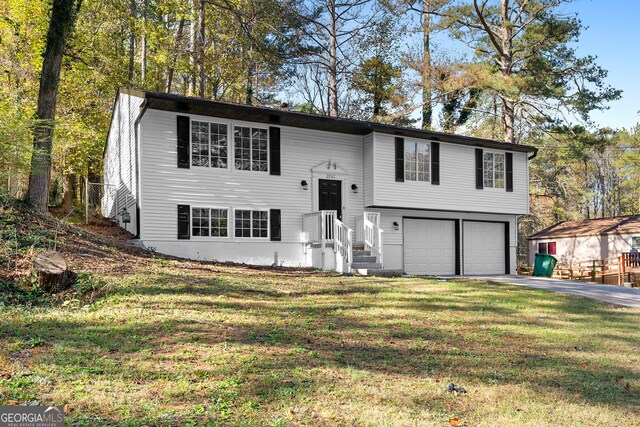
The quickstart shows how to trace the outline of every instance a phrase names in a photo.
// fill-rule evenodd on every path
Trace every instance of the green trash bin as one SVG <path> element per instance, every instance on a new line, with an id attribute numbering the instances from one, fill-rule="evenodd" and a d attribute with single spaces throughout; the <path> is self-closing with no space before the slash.
<path id="1" fill-rule="evenodd" d="M 551 277 L 554 269 L 557 263 L 557 258 L 547 254 L 535 253 L 535 261 L 533 273 L 533 276 Z"/>

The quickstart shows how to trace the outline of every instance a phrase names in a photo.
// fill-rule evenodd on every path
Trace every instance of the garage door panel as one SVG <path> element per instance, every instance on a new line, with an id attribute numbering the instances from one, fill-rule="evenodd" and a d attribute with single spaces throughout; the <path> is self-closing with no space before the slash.
<path id="1" fill-rule="evenodd" d="M 445 220 L 411 219 L 404 219 L 404 258 L 405 272 L 412 274 L 455 274 L 455 221 Z"/>
<path id="2" fill-rule="evenodd" d="M 505 274 L 505 224 L 501 223 L 465 221 L 463 224 L 463 246 L 464 274 L 474 275 L 479 274 Z"/>

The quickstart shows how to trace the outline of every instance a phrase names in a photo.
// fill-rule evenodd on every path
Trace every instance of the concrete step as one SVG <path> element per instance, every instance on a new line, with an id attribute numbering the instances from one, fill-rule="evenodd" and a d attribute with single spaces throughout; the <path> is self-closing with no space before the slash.
<path id="1" fill-rule="evenodd" d="M 371 251 L 362 249 L 360 250 L 355 250 L 355 248 L 352 252 L 354 257 L 361 256 L 369 256 L 371 255 Z"/>
<path id="2" fill-rule="evenodd" d="M 403 271 L 401 270 L 374 268 L 358 269 L 352 268 L 352 273 L 356 275 L 366 276 L 387 277 L 398 277 L 403 275 Z"/>
<path id="3" fill-rule="evenodd" d="M 376 256 L 358 255 L 354 254 L 352 263 L 375 263 L 376 261 Z"/>
<path id="4" fill-rule="evenodd" d="M 352 265 L 352 270 L 365 269 L 379 269 L 383 266 L 379 263 L 375 262 L 353 262 Z"/>

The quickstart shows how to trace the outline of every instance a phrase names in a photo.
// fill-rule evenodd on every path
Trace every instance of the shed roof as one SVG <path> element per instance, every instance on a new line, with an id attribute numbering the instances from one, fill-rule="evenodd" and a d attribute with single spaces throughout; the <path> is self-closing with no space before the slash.
<path id="1" fill-rule="evenodd" d="M 394 135 L 421 138 L 452 143 L 519 152 L 532 153 L 532 157 L 539 151 L 536 147 L 446 133 L 365 121 L 319 115 L 272 108 L 260 107 L 216 101 L 200 98 L 158 92 L 121 88 L 119 91 L 136 92 L 137 96 L 145 97 L 146 108 L 250 121 L 261 123 L 296 127 L 361 135 L 365 135 L 374 131 Z"/>
<path id="2" fill-rule="evenodd" d="M 538 232 L 530 236 L 528 240 L 535 240 L 551 238 L 572 237 L 581 237 L 597 235 L 640 233 L 640 215 L 628 215 L 624 216 L 592 219 L 579 221 L 567 221 L 561 222 Z"/>

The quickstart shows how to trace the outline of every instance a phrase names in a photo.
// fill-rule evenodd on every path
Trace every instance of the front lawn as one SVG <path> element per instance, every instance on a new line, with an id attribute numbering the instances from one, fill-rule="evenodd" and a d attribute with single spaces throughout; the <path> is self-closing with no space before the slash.
<path id="1" fill-rule="evenodd" d="M 569 296 L 511 286 L 465 280 L 440 281 L 417 278 L 360 278 L 287 271 L 274 271 L 169 260 L 153 259 L 123 278 L 107 277 L 107 294 L 89 306 L 73 300 L 51 307 L 5 306 L 0 314 L 0 404 L 67 404 L 72 425 L 346 425 L 450 425 L 450 418 L 458 418 L 468 426 L 519 426 L 640 425 L 640 310 L 619 308 Z M 466 395 L 446 392 L 450 382 L 467 389 Z"/>

